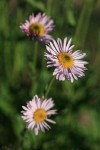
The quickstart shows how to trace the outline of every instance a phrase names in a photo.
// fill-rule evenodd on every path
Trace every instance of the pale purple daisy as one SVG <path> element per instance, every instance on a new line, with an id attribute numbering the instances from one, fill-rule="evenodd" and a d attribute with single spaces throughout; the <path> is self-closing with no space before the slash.
<path id="1" fill-rule="evenodd" d="M 33 129 L 33 127 L 36 135 L 37 135 L 40 129 L 43 132 L 45 132 L 45 129 L 49 130 L 51 128 L 48 124 L 47 122 L 55 124 L 56 122 L 48 118 L 52 115 L 55 115 L 56 114 L 56 110 L 51 108 L 54 106 L 54 102 L 53 102 L 52 98 L 46 99 L 45 100 L 43 96 L 43 98 L 39 98 L 36 94 L 32 99 L 33 100 L 28 102 L 26 107 L 24 106 L 21 107 L 25 110 L 22 111 L 23 116 L 22 114 L 22 118 L 27 122 L 27 128 L 29 129 Z"/>
<path id="2" fill-rule="evenodd" d="M 87 53 L 83 53 L 79 50 L 78 50 L 74 52 L 73 53 L 73 49 L 74 45 L 71 45 L 71 38 L 68 42 L 67 39 L 67 37 L 65 37 L 63 43 L 59 37 L 56 42 L 56 40 L 54 40 L 47 45 L 46 48 L 48 52 L 45 53 L 45 56 L 47 60 L 47 67 L 51 67 L 54 66 L 55 68 L 54 72 L 53 73 L 54 76 L 56 76 L 56 79 L 61 80 L 65 80 L 66 78 L 72 82 L 73 82 L 75 78 L 77 81 L 78 77 L 81 77 L 85 75 L 84 72 L 86 69 L 86 67 L 84 65 L 88 64 L 88 62 L 81 60 L 86 54 Z"/>
<path id="3" fill-rule="evenodd" d="M 33 41 L 34 39 L 37 40 L 42 41 L 46 43 L 52 40 L 52 36 L 48 34 L 48 33 L 52 31 L 54 27 L 54 23 L 52 19 L 49 17 L 44 14 L 46 13 L 40 14 L 42 13 L 38 13 L 37 15 L 32 14 L 31 17 L 30 15 L 28 20 L 26 20 L 26 22 L 21 25 L 20 24 L 20 29 L 28 36 L 32 37 Z"/>

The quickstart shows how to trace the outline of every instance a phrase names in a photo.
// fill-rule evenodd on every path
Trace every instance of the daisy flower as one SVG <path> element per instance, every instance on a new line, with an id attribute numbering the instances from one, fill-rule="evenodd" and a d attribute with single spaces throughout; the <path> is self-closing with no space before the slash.
<path id="1" fill-rule="evenodd" d="M 52 99 L 50 97 L 48 100 L 43 98 L 39 98 L 36 94 L 32 99 L 33 100 L 28 102 L 26 107 L 24 106 L 21 107 L 25 110 L 22 111 L 23 116 L 22 114 L 22 118 L 27 122 L 27 128 L 29 129 L 33 129 L 33 127 L 36 135 L 37 135 L 40 129 L 43 132 L 45 132 L 45 129 L 49 130 L 51 128 L 48 124 L 47 122 L 55 124 L 56 122 L 48 118 L 52 115 L 55 115 L 56 114 L 56 110 L 51 108 L 54 106 L 54 103 Z"/>
<path id="2" fill-rule="evenodd" d="M 38 13 L 37 15 L 32 14 L 31 17 L 30 15 L 28 20 L 26 20 L 26 22 L 21 25 L 20 24 L 20 29 L 28 36 L 32 37 L 33 41 L 34 39 L 37 40 L 42 41 L 47 43 L 48 42 L 52 40 L 52 35 L 51 37 L 48 33 L 52 31 L 54 27 L 54 23 L 52 19 L 49 18 L 51 17 L 46 16 L 45 13 L 41 14 L 42 13 Z"/>
<path id="3" fill-rule="evenodd" d="M 88 64 L 86 61 L 80 60 L 87 54 L 80 52 L 82 51 L 78 50 L 74 52 L 73 53 L 73 49 L 74 45 L 71 45 L 71 38 L 68 42 L 67 40 L 67 36 L 62 43 L 61 38 L 58 38 L 56 42 L 56 40 L 51 41 L 53 42 L 48 43 L 46 47 L 47 51 L 45 54 L 45 56 L 47 60 L 47 67 L 51 67 L 54 66 L 55 68 L 54 72 L 53 73 L 54 76 L 56 76 L 56 79 L 61 80 L 65 80 L 66 78 L 72 82 L 73 82 L 75 78 L 76 80 L 80 77 L 84 76 L 85 75 L 84 72 L 86 69 L 85 65 Z"/>

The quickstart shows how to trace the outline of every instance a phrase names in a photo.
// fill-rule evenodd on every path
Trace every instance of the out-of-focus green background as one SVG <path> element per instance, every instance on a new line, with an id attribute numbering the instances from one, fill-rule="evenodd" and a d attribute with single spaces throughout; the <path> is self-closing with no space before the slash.
<path id="1" fill-rule="evenodd" d="M 0 0 L 0 150 L 51 150 L 100 150 L 100 81 L 99 83 L 100 77 L 100 0 Z M 45 133 L 41 133 L 37 136 L 34 135 L 34 131 L 24 131 L 25 123 L 22 119 L 21 116 L 22 105 L 26 105 L 27 101 L 32 99 L 32 97 L 37 93 L 40 97 L 43 96 L 44 90 L 46 85 L 49 81 L 52 76 L 53 69 L 46 69 L 46 62 L 44 58 L 45 45 L 39 42 L 36 50 L 35 43 L 30 39 L 23 34 L 19 28 L 19 25 L 25 21 L 32 13 L 37 13 L 39 12 L 44 12 L 48 15 L 54 20 L 55 24 L 55 30 L 51 33 L 55 38 L 59 37 L 63 39 L 64 37 L 68 36 L 68 38 L 73 37 L 73 42 L 76 46 L 73 50 L 80 49 L 87 53 L 87 57 L 85 59 L 90 63 L 87 66 L 86 76 L 73 83 L 73 84 L 68 81 L 67 80 L 63 82 L 55 80 L 55 81 L 47 97 L 51 97 L 54 99 L 58 112 L 57 116 L 53 118 L 57 122 L 56 125 L 52 125 L 52 129 Z M 36 68 L 35 72 L 33 71 L 34 61 L 34 53 L 37 49 L 37 57 Z"/>

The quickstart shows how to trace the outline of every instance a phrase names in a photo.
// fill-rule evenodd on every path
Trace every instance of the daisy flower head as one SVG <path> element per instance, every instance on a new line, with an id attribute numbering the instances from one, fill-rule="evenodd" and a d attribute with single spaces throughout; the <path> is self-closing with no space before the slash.
<path id="1" fill-rule="evenodd" d="M 39 40 L 39 41 L 47 43 L 48 42 L 52 40 L 53 39 L 51 35 L 47 34 L 52 31 L 54 27 L 54 23 L 52 19 L 49 17 L 45 15 L 47 14 L 43 13 L 44 14 L 39 13 L 36 15 L 32 14 L 31 17 L 30 15 L 28 20 L 26 20 L 26 22 L 20 25 L 20 28 L 22 31 L 23 32 L 28 36 L 29 36 L 34 40 Z"/>
<path id="2" fill-rule="evenodd" d="M 47 122 L 55 124 L 56 122 L 48 118 L 52 115 L 55 115 L 56 114 L 56 110 L 54 109 L 52 109 L 54 105 L 54 103 L 52 99 L 53 98 L 45 99 L 43 98 L 45 97 L 40 98 L 36 95 L 35 95 L 32 100 L 28 102 L 26 107 L 24 106 L 22 106 L 23 110 L 22 112 L 22 116 L 23 120 L 25 120 L 27 123 L 27 127 L 28 129 L 32 129 L 34 128 L 35 133 L 37 136 L 40 129 L 43 132 L 45 132 L 45 129 L 49 130 L 51 128 L 48 124 Z"/>
<path id="3" fill-rule="evenodd" d="M 73 82 L 75 78 L 77 80 L 78 78 L 83 76 L 85 75 L 84 72 L 86 69 L 85 65 L 88 64 L 86 61 L 81 60 L 86 54 L 87 53 L 83 53 L 79 50 L 78 50 L 74 52 L 73 53 L 73 49 L 74 45 L 71 45 L 71 38 L 68 42 L 67 37 L 63 39 L 65 40 L 63 42 L 59 37 L 57 40 L 53 40 L 53 41 L 46 45 L 46 48 L 47 52 L 45 52 L 45 56 L 47 61 L 47 67 L 53 67 L 51 66 L 55 67 L 55 69 L 53 73 L 54 76 L 56 76 L 56 79 L 60 80 L 64 80 L 67 79 L 72 81 L 70 82 Z"/>

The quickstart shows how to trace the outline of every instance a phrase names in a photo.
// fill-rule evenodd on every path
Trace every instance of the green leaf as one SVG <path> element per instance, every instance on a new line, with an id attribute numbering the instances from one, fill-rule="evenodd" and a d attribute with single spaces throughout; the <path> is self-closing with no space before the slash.
<path id="1" fill-rule="evenodd" d="M 27 0 L 27 2 L 37 9 L 40 9 L 41 11 L 45 11 L 45 7 L 43 3 L 42 2 L 38 2 L 33 0 Z"/>

